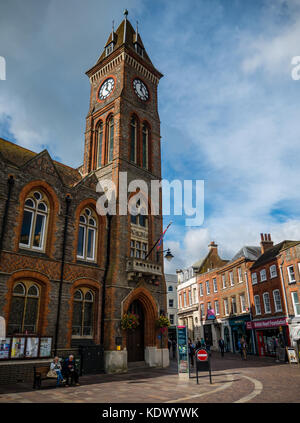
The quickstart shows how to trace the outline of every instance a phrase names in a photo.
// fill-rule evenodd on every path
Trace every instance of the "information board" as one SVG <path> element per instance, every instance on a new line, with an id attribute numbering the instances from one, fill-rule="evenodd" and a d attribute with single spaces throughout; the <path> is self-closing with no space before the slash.
<path id="1" fill-rule="evenodd" d="M 44 338 L 40 338 L 40 352 L 39 356 L 42 357 L 50 357 L 51 355 L 52 342 L 52 338 L 48 337 L 42 337 Z"/>
<path id="2" fill-rule="evenodd" d="M 27 339 L 25 357 L 28 358 L 34 358 L 38 357 L 39 340 L 40 339 L 35 337 L 31 338 L 30 337 L 28 338 Z"/>
<path id="3" fill-rule="evenodd" d="M 12 338 L 11 351 L 11 358 L 24 358 L 25 352 L 25 338 L 21 337 L 14 337 Z"/>
<path id="4" fill-rule="evenodd" d="M 178 373 L 189 373 L 188 347 L 187 330 L 188 329 L 184 326 L 177 326 L 177 334 L 178 364 Z"/>
<path id="5" fill-rule="evenodd" d="M 10 350 L 11 338 L 6 338 L 1 340 L 0 341 L 0 359 L 8 359 L 10 354 Z"/>

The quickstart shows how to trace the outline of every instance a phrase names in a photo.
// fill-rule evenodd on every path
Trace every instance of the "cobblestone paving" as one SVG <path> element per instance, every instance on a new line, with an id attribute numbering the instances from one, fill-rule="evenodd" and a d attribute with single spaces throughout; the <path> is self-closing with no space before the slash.
<path id="1" fill-rule="evenodd" d="M 178 377 L 176 364 L 173 360 L 169 369 L 140 369 L 130 370 L 127 374 L 113 375 L 87 375 L 80 378 L 81 386 L 54 388 L 54 381 L 46 381 L 42 390 L 33 390 L 30 385 L 20 383 L 13 386 L 0 386 L 0 403 L 140 403 L 198 403 L 267 402 L 300 402 L 300 367 L 275 363 L 273 359 L 251 357 L 246 361 L 242 361 L 239 355 L 228 354 L 222 359 L 219 354 L 214 352 L 212 358 L 212 367 L 213 383 L 209 384 L 209 376 L 205 373 L 200 373 L 199 384 L 196 384 L 195 372 L 191 373 L 191 379 Z"/>

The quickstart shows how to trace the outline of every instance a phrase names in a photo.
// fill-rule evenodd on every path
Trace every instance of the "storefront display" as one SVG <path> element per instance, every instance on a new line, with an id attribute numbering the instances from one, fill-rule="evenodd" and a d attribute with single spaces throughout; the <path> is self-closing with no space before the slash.
<path id="1" fill-rule="evenodd" d="M 250 319 L 250 317 L 248 313 L 247 315 L 235 317 L 229 319 L 229 324 L 231 328 L 233 352 L 239 352 L 238 342 L 243 338 L 246 342 L 247 346 L 247 352 L 249 353 L 253 353 L 253 345 L 251 333 L 251 327 L 249 330 L 247 325 Z"/>
<path id="2" fill-rule="evenodd" d="M 274 319 L 254 321 L 247 323 L 247 327 L 250 327 L 256 330 L 258 352 L 260 356 L 276 356 L 276 352 L 277 348 L 283 348 L 289 345 L 288 328 L 286 318 L 278 318 Z"/>

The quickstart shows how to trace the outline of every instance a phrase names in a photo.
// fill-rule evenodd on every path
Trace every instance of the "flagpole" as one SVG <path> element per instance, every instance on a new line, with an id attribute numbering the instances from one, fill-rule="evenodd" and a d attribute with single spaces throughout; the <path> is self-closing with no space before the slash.
<path id="1" fill-rule="evenodd" d="M 162 234 L 152 247 L 148 253 L 145 257 L 144 260 L 146 260 L 149 256 L 155 247 L 161 239 L 163 234 Z M 172 221 L 171 223 L 170 221 L 169 226 L 168 224 L 166 231 L 168 228 L 172 223 Z"/>

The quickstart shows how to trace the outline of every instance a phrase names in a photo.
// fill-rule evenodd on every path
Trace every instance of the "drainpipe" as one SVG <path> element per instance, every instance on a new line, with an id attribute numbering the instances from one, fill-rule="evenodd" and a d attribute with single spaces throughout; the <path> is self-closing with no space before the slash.
<path id="1" fill-rule="evenodd" d="M 9 206 L 11 195 L 12 190 L 14 183 L 14 177 L 11 175 L 10 175 L 7 181 L 8 185 L 8 193 L 5 205 L 4 213 L 2 222 L 2 226 L 0 242 L 0 254 L 1 254 L 3 246 L 4 235 L 5 233 L 5 229 L 7 225 L 7 221 Z"/>
<path id="2" fill-rule="evenodd" d="M 103 347 L 104 349 L 104 328 L 105 310 L 106 282 L 109 265 L 110 259 L 110 243 L 111 225 L 112 215 L 108 214 L 107 215 L 107 233 L 106 254 L 106 260 L 104 274 L 103 278 L 102 295 L 101 316 L 101 320 L 100 339 L 100 343 Z"/>
<path id="3" fill-rule="evenodd" d="M 248 282 L 248 278 L 247 271 L 245 271 L 245 277 L 247 293 L 249 309 L 250 321 L 252 321 L 252 315 L 251 306 L 249 290 Z M 255 329 L 251 328 L 251 335 L 252 339 L 253 349 L 254 354 L 256 354 L 256 346 L 254 334 L 254 330 Z"/>
<path id="4" fill-rule="evenodd" d="M 71 200 L 71 198 L 68 194 L 65 199 L 66 201 L 66 208 L 65 221 L 63 238 L 62 253 L 61 265 L 60 280 L 59 288 L 58 301 L 57 315 L 56 322 L 55 335 L 54 352 L 55 357 L 57 353 L 57 348 L 60 318 L 61 302 L 62 293 L 63 281 L 64 271 L 65 259 L 65 255 L 67 236 L 67 232 L 69 216 L 69 211 Z"/>

